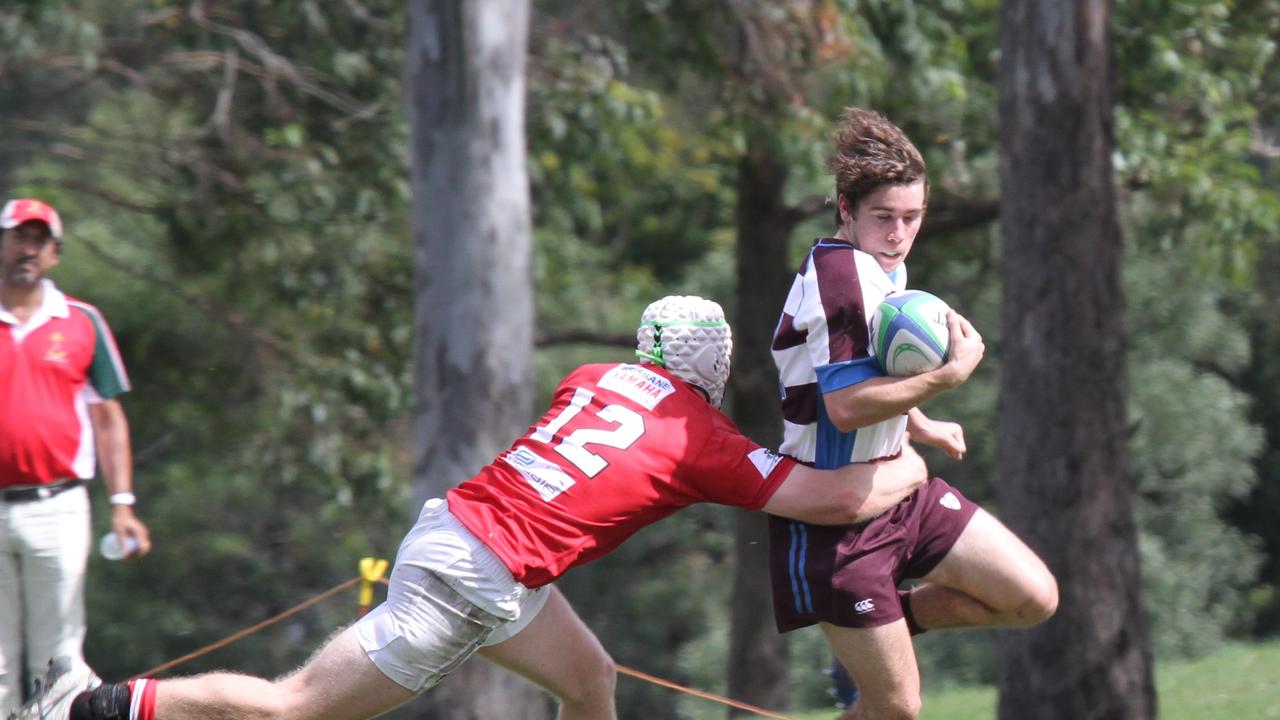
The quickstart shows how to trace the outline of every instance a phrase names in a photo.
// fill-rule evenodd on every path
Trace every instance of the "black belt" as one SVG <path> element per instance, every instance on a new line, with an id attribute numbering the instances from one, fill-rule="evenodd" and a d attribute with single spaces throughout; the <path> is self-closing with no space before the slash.
<path id="1" fill-rule="evenodd" d="M 15 487 L 0 488 L 0 499 L 6 502 L 23 502 L 50 498 L 67 490 L 73 489 L 81 486 L 84 482 L 79 479 L 70 479 L 37 486 Z"/>

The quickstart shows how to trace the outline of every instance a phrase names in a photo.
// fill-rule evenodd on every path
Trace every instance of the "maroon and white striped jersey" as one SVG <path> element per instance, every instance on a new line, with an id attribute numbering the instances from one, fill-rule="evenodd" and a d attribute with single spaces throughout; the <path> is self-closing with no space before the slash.
<path id="1" fill-rule="evenodd" d="M 906 265 L 899 266 L 890 277 L 871 256 L 860 251 L 846 240 L 817 239 L 796 275 L 774 335 L 771 351 L 779 372 L 785 428 L 781 453 L 820 468 L 836 468 L 855 461 L 865 461 L 897 454 L 906 423 L 905 415 L 847 433 L 840 432 L 828 418 L 822 396 L 881 374 L 871 349 L 868 325 L 871 314 L 887 294 L 906 288 Z"/>

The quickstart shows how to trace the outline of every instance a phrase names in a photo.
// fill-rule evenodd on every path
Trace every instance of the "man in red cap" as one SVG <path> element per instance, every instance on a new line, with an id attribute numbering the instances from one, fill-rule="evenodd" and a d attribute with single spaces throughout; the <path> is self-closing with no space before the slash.
<path id="1" fill-rule="evenodd" d="M 59 263 L 64 229 L 55 208 L 37 199 L 14 199 L 0 210 L 0 714 L 6 715 L 21 704 L 23 672 L 35 690 L 47 690 L 51 682 L 81 689 L 99 682 L 82 657 L 85 628 L 84 577 L 90 546 L 89 500 L 85 485 L 100 465 L 112 509 L 112 529 L 133 558 L 150 552 L 149 530 L 133 514 L 131 447 L 127 419 L 117 396 L 129 389 L 129 381 L 106 320 L 95 307 L 61 293 L 46 276 Z"/>

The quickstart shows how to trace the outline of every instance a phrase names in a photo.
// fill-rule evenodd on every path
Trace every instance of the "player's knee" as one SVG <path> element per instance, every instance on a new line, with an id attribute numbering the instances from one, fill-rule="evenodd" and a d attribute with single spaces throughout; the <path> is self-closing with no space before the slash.
<path id="1" fill-rule="evenodd" d="M 594 690 L 594 694 L 612 699 L 615 693 L 617 677 L 617 665 L 613 658 L 606 652 L 602 650 L 594 656 L 589 669 L 589 684 Z"/>
<path id="2" fill-rule="evenodd" d="M 1046 570 L 1041 576 L 1036 578 L 1030 585 L 1027 599 L 1018 607 L 1015 613 L 1014 622 L 1017 626 L 1028 627 L 1039 624 L 1049 619 L 1056 611 L 1059 600 L 1059 594 L 1057 582 L 1053 575 Z"/>
<path id="3" fill-rule="evenodd" d="M 922 710 L 923 703 L 919 693 L 900 692 L 876 701 L 865 696 L 858 701 L 862 705 L 863 717 L 887 720 L 915 720 Z"/>
<path id="4" fill-rule="evenodd" d="M 894 720 L 916 720 L 919 716 L 922 710 L 923 702 L 918 694 L 908 698 L 904 698 L 890 709 L 891 714 L 885 716 Z"/>
<path id="5" fill-rule="evenodd" d="M 576 669 L 574 681 L 557 688 L 557 697 L 566 705 L 583 708 L 613 707 L 618 667 L 613 659 L 603 648 L 599 648 Z"/>

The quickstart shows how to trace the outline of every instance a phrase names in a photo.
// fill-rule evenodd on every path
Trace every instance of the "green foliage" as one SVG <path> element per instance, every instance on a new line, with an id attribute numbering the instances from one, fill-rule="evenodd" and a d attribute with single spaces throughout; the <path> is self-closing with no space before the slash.
<path id="1" fill-rule="evenodd" d="M 1265 558 L 1258 585 L 1251 593 L 1250 602 L 1258 612 L 1254 633 L 1272 637 L 1280 633 L 1280 524 L 1275 523 L 1275 508 L 1280 506 L 1280 485 L 1277 475 L 1280 464 L 1280 364 L 1274 359 L 1280 356 L 1280 329 L 1274 321 L 1280 311 L 1280 300 L 1271 281 L 1280 271 L 1280 245 L 1273 242 L 1264 249 L 1256 273 L 1260 284 L 1231 306 L 1237 315 L 1244 318 L 1253 350 L 1249 364 L 1239 375 L 1240 388 L 1251 395 L 1250 418 L 1266 430 L 1265 450 L 1255 459 L 1255 471 L 1259 479 L 1249 496 L 1240 499 L 1232 509 L 1231 516 L 1238 527 L 1258 537 L 1263 543 Z"/>
<path id="2" fill-rule="evenodd" d="M 73 13 L 47 7 L 2 24 L 29 63 L 2 79 L 12 87 L 80 87 L 76 103 L 0 107 L 0 121 L 48 149 L 19 171 L 14 191 L 41 194 L 59 206 L 68 225 L 67 258 L 56 276 L 65 288 L 102 306 L 115 329 L 138 389 L 125 400 L 134 431 L 140 509 L 156 540 L 156 553 L 141 564 L 95 565 L 91 574 L 89 657 L 107 678 L 128 675 L 281 610 L 354 574 L 360 555 L 393 553 L 405 512 L 407 469 L 404 423 L 409 405 L 411 275 L 406 226 L 408 201 L 402 160 L 407 142 L 398 93 L 402 40 L 380 21 L 364 22 L 312 3 L 222 3 L 202 16 L 199 4 L 140 2 L 80 4 Z M 211 662 L 272 675 L 298 662 L 355 608 L 313 616 L 223 652 Z M 394 18 L 399 7 L 384 2 L 375 17 Z"/>
<path id="3" fill-rule="evenodd" d="M 1142 262 L 1129 262 L 1128 288 L 1131 305 L 1132 471 L 1138 484 L 1145 586 L 1157 653 L 1194 656 L 1212 649 L 1227 635 L 1249 629 L 1253 612 L 1246 598 L 1262 559 L 1258 539 L 1245 533 L 1264 531 L 1271 523 L 1228 524 L 1230 507 L 1239 507 L 1266 466 L 1262 430 L 1273 436 L 1274 421 L 1258 428 L 1250 419 L 1266 420 L 1266 382 L 1245 369 L 1269 367 L 1266 357 L 1250 353 L 1250 345 L 1266 342 L 1252 313 L 1242 313 L 1241 294 L 1268 294 L 1269 275 L 1254 272 L 1280 227 L 1280 199 L 1253 151 L 1267 107 L 1274 107 L 1274 86 L 1267 88 L 1264 67 L 1275 64 L 1278 15 L 1267 3 L 1199 3 L 1174 1 L 1121 4 L 1117 9 L 1118 106 L 1116 115 L 1118 184 L 1132 193 L 1125 207 L 1126 232 Z"/>
<path id="4" fill-rule="evenodd" d="M 597 34 L 574 38 L 547 37 L 539 47 L 539 73 L 530 87 L 529 110 L 530 173 L 535 207 L 535 277 L 539 294 L 539 323 L 542 328 L 631 326 L 644 304 L 690 275 L 689 268 L 706 256 L 716 230 L 731 223 L 733 150 L 723 139 L 683 133 L 668 116 L 667 102 L 656 91 L 634 85 L 626 48 Z"/>
<path id="5" fill-rule="evenodd" d="M 1145 218 L 1133 236 L 1144 246 L 1163 250 L 1187 248 L 1197 253 L 1205 264 L 1241 281 L 1249 274 L 1261 242 L 1280 228 L 1280 197 L 1262 179 L 1249 151 L 1265 116 L 1267 67 L 1275 66 L 1277 50 L 1277 13 L 1272 3 L 1203 3 L 1184 0 L 1119 4 L 1117 11 L 1118 108 L 1116 113 L 1117 169 L 1121 186 L 1141 190 L 1133 205 Z"/>
<path id="6" fill-rule="evenodd" d="M 117 333 L 137 388 L 126 400 L 137 449 L 140 510 L 157 537 L 156 555 L 141 564 L 92 564 L 89 655 L 108 679 L 137 672 L 270 615 L 353 575 L 359 555 L 393 553 L 406 519 L 412 340 L 407 129 L 402 111 L 403 6 L 383 0 L 187 3 L 164 0 L 23 3 L 0 11 L 0 180 L 8 194 L 41 194 L 62 208 L 69 235 L 58 283 L 102 307 Z M 629 334 L 643 305 L 668 291 L 733 297 L 738 162 L 751 132 L 767 131 L 788 161 L 787 200 L 796 203 L 831 194 L 822 165 L 834 119 L 848 104 L 876 108 L 908 130 L 930 162 L 931 216 L 911 265 L 912 284 L 934 290 L 973 320 L 988 340 L 988 359 L 965 388 L 932 401 L 926 411 L 965 425 L 970 452 L 962 464 L 928 453 L 933 469 L 985 504 L 994 496 L 995 412 L 1000 349 L 999 242 L 991 225 L 952 235 L 933 232 L 954 210 L 998 198 L 997 2 L 816 0 L 758 4 L 642 2 L 586 4 L 539 2 L 531 42 L 528 118 L 539 330 Z M 1280 104 L 1274 65 L 1278 22 L 1274 3 L 1146 0 L 1116 5 L 1117 181 L 1131 254 L 1128 261 L 1133 479 L 1138 492 L 1146 592 L 1159 656 L 1206 653 L 1268 604 L 1280 619 L 1280 542 L 1273 519 L 1276 418 L 1275 241 L 1280 218 L 1274 165 L 1258 147 Z M 705 507 L 669 518 L 605 560 L 570 575 L 564 587 L 621 663 L 708 689 L 723 690 L 732 531 L 727 512 Z M 219 665 L 274 675 L 295 663 L 350 614 L 351 602 L 337 601 L 179 672 Z M 926 688 L 992 677 L 990 633 L 935 633 L 918 643 Z M 564 371 L 579 362 L 628 358 L 628 348 L 571 345 L 539 349 L 537 381 L 544 398 Z M 792 688 L 799 701 L 822 702 L 827 656 L 813 633 L 795 640 Z M 624 678 L 620 706 L 629 717 L 696 717 L 695 704 Z M 824 209 L 795 232 L 793 251 L 831 228 Z M 1249 594 L 1260 563 L 1268 583 Z"/>
<path id="7" fill-rule="evenodd" d="M 1262 448 L 1262 429 L 1249 423 L 1249 400 L 1223 376 L 1236 374 L 1248 361 L 1249 343 L 1241 322 L 1223 314 L 1223 284 L 1195 271 L 1188 253 L 1152 257 L 1139 256 L 1128 263 L 1127 286 L 1133 335 L 1130 356 L 1131 409 L 1131 474 L 1136 480 L 1144 582 L 1155 650 L 1159 656 L 1201 655 L 1216 648 L 1228 632 L 1237 631 L 1246 615 L 1245 592 L 1252 583 L 1260 560 L 1256 542 L 1226 523 L 1226 511 L 1232 500 L 1245 496 L 1257 481 L 1252 462 Z M 1179 294 L 1168 293 L 1171 283 L 1185 288 Z"/>

